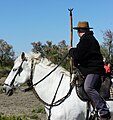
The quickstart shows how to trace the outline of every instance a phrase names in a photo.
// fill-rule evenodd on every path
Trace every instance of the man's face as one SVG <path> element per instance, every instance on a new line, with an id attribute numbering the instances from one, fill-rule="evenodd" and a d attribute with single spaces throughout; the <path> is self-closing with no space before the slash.
<path id="1" fill-rule="evenodd" d="M 77 32 L 79 37 L 80 37 L 80 33 L 78 29 Z"/>

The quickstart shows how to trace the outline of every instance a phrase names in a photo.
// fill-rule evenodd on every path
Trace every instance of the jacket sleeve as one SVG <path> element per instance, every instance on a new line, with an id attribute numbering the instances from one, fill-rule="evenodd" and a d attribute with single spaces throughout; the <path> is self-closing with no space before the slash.
<path id="1" fill-rule="evenodd" d="M 75 60 L 79 59 L 78 58 L 78 55 L 77 48 L 71 48 L 69 51 L 69 55 Z"/>

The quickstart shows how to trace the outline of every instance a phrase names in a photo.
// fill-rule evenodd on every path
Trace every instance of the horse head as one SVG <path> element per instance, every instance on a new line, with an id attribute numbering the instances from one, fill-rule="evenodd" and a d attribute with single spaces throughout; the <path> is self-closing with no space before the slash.
<path id="1" fill-rule="evenodd" d="M 39 62 L 40 54 L 33 54 L 33 53 L 30 55 L 28 55 L 23 52 L 22 53 L 16 60 L 15 59 L 14 65 L 12 69 L 6 79 L 4 83 L 3 90 L 6 94 L 6 95 L 11 96 L 13 94 L 14 90 L 20 86 L 24 83 L 31 79 L 30 76 L 31 78 L 31 72 L 34 64 L 36 64 L 36 62 Z"/>

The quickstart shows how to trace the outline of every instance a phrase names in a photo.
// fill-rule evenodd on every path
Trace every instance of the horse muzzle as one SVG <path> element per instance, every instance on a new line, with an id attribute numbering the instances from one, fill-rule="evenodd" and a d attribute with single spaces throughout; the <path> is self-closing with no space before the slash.
<path id="1" fill-rule="evenodd" d="M 13 87 L 7 86 L 9 85 L 4 85 L 3 87 L 3 91 L 6 95 L 11 96 L 13 93 Z"/>

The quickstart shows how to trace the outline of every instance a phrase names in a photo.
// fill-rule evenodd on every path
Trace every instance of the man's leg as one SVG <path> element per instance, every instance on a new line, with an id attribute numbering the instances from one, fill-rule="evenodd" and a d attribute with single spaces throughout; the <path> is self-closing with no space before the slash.
<path id="1" fill-rule="evenodd" d="M 109 110 L 106 105 L 106 102 L 102 99 L 100 95 L 97 91 L 98 86 L 101 87 L 99 86 L 101 81 L 100 80 L 100 76 L 97 74 L 90 74 L 88 75 L 87 76 L 85 80 L 84 87 L 84 89 L 85 91 L 94 104 L 98 111 L 99 111 L 100 115 L 101 116 L 106 118 L 110 116 L 110 114 Z"/>

